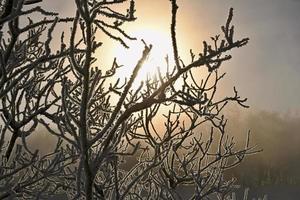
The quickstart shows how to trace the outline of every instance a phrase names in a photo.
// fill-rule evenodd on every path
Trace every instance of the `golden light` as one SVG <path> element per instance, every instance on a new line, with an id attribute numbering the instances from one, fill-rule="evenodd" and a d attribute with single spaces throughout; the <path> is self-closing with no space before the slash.
<path id="1" fill-rule="evenodd" d="M 116 48 L 113 54 L 116 56 L 118 64 L 124 66 L 117 71 L 117 77 L 122 79 L 129 78 L 133 70 L 141 56 L 144 48 L 144 44 L 141 40 L 143 39 L 147 45 L 151 45 L 153 46 L 149 57 L 142 67 L 137 78 L 134 83 L 134 87 L 138 86 L 142 80 L 146 80 L 147 76 L 152 77 L 157 73 L 158 69 L 163 73 L 166 71 L 167 66 L 165 58 L 168 54 L 171 62 L 173 56 L 172 52 L 172 48 L 171 41 L 167 33 L 161 31 L 155 30 L 142 30 L 134 32 L 132 35 L 135 36 L 138 40 L 132 41 L 127 45 L 131 48 L 127 49 L 120 45 Z"/>

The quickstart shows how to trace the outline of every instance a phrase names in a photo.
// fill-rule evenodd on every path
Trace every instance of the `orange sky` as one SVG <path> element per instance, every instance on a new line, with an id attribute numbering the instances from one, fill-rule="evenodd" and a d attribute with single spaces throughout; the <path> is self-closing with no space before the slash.
<path id="1" fill-rule="evenodd" d="M 222 92 L 231 94 L 232 88 L 235 84 L 241 95 L 249 98 L 249 103 L 252 108 L 285 112 L 293 110 L 300 111 L 300 95 L 299 91 L 300 79 L 300 59 L 299 55 L 300 49 L 300 27 L 299 23 L 300 15 L 300 0 L 288 0 L 284 1 L 280 0 L 253 0 L 249 1 L 237 0 L 178 0 L 179 8 L 177 32 L 180 56 L 186 60 L 189 53 L 189 48 L 193 49 L 195 53 L 202 48 L 202 41 L 213 35 L 220 33 L 220 26 L 224 24 L 229 8 L 233 7 L 235 10 L 234 23 L 236 26 L 236 36 L 250 36 L 250 42 L 248 46 L 233 51 L 233 59 L 221 67 L 227 72 L 227 77 L 223 84 Z M 126 26 L 127 33 L 137 33 L 141 35 L 141 32 L 155 33 L 146 35 L 145 41 L 151 43 L 157 43 L 157 38 L 162 32 L 162 39 L 169 34 L 170 20 L 170 4 L 169 0 L 136 0 L 138 21 Z M 44 0 L 42 4 L 44 8 L 57 10 L 63 15 L 68 15 L 74 13 L 73 1 L 69 0 L 64 1 L 56 0 Z M 99 58 L 105 58 L 105 63 L 113 58 L 112 52 L 116 52 L 121 47 L 118 43 L 103 39 L 104 47 L 100 52 Z M 161 43 L 154 44 L 154 56 L 156 47 L 161 52 Z M 137 43 L 130 43 L 131 46 L 138 46 Z M 169 41 L 164 41 L 164 47 Z"/>

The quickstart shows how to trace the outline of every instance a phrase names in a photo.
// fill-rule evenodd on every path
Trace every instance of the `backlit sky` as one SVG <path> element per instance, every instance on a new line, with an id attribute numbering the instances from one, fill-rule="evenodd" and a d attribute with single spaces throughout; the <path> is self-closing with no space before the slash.
<path id="1" fill-rule="evenodd" d="M 189 53 L 189 48 L 193 49 L 195 53 L 202 48 L 202 41 L 216 34 L 220 33 L 220 26 L 224 24 L 230 7 L 234 7 L 234 21 L 237 37 L 250 37 L 250 43 L 245 47 L 233 51 L 233 59 L 223 66 L 223 70 L 227 72 L 227 77 L 222 89 L 230 91 L 234 84 L 242 96 L 248 97 L 250 107 L 257 109 L 285 112 L 292 111 L 300 111 L 300 8 L 300 0 L 225 0 L 179 0 L 178 28 L 179 52 L 184 59 Z M 169 0 L 137 0 L 137 21 L 126 27 L 127 33 L 139 33 L 142 29 L 155 34 L 148 34 L 144 39 L 155 46 L 153 47 L 159 49 L 160 45 L 158 41 L 154 39 L 156 33 L 161 33 L 168 36 L 169 32 L 170 14 L 170 4 Z M 74 13 L 72 0 L 44 0 L 42 7 L 50 9 L 54 9 L 66 15 Z M 103 51 L 105 56 L 110 52 L 115 52 L 115 49 L 121 47 L 116 42 L 108 43 L 108 40 L 104 40 L 107 50 Z M 138 42 L 129 44 L 133 46 Z"/>
<path id="2" fill-rule="evenodd" d="M 268 166 L 285 166 L 293 176 L 299 177 L 299 164 L 298 160 L 299 152 L 300 86 L 300 0 L 178 0 L 179 7 L 177 32 L 179 45 L 179 53 L 186 62 L 190 47 L 197 54 L 202 48 L 202 41 L 220 32 L 220 26 L 224 24 L 230 7 L 234 7 L 234 17 L 233 22 L 236 28 L 236 35 L 239 39 L 243 37 L 250 37 L 248 46 L 232 51 L 233 58 L 222 67 L 222 71 L 228 72 L 221 89 L 224 94 L 231 94 L 234 84 L 242 96 L 249 99 L 248 103 L 251 107 L 250 114 L 244 115 L 235 110 L 229 113 L 229 133 L 236 135 L 238 139 L 241 134 L 250 128 L 253 134 L 255 144 L 264 149 L 264 153 L 260 154 L 258 163 Z M 154 45 L 152 52 L 156 57 L 163 56 L 170 41 L 168 40 L 170 23 L 170 0 L 137 0 L 137 21 L 126 27 L 127 32 L 139 36 L 142 31 L 145 41 Z M 43 0 L 42 7 L 49 10 L 54 10 L 65 16 L 74 16 L 74 7 L 73 0 Z M 118 52 L 122 47 L 117 43 L 103 38 L 104 45 L 99 52 L 99 59 L 109 64 L 115 55 L 122 55 Z M 49 146 L 49 139 L 34 139 L 33 144 L 43 149 Z M 129 50 L 124 59 L 134 63 L 136 52 Z M 141 41 L 130 43 L 132 50 L 137 46 L 141 47 Z M 296 118 L 291 117 L 291 112 L 297 114 Z M 46 144 L 40 141 L 48 141 Z"/>

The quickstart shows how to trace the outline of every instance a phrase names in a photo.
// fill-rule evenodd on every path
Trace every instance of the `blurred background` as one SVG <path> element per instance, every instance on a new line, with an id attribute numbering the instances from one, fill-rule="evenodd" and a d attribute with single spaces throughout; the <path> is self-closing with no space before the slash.
<path id="1" fill-rule="evenodd" d="M 300 0 L 253 0 L 249 1 L 235 0 L 179 0 L 177 32 L 180 57 L 186 62 L 190 62 L 189 53 L 190 48 L 197 54 L 202 48 L 202 40 L 208 40 L 212 36 L 221 33 L 220 26 L 224 24 L 230 7 L 234 8 L 235 37 L 250 37 L 250 43 L 245 47 L 232 51 L 233 58 L 222 66 L 221 71 L 228 73 L 219 88 L 220 95 L 232 94 L 232 89 L 235 85 L 241 96 L 247 97 L 250 108 L 245 110 L 235 106 L 230 107 L 226 113 L 229 120 L 227 129 L 229 133 L 235 136 L 238 142 L 242 142 L 246 133 L 250 128 L 252 135 L 252 143 L 258 145 L 264 152 L 248 157 L 241 166 L 229 172 L 239 178 L 238 183 L 245 187 L 249 186 L 254 193 L 260 194 L 273 192 L 269 199 L 297 199 L 297 195 L 300 195 L 300 87 Z M 166 0 L 137 0 L 137 21 L 124 27 L 128 33 L 139 38 L 135 41 L 128 41 L 130 49 L 123 49 L 120 44 L 100 35 L 104 48 L 98 53 L 103 65 L 109 65 L 114 57 L 118 55 L 120 63 L 124 63 L 129 66 L 136 61 L 134 59 L 142 49 L 141 37 L 148 43 L 153 44 L 153 63 L 159 66 L 167 53 L 171 57 L 171 40 L 168 41 L 170 24 L 170 2 Z M 71 0 L 62 1 L 58 0 L 43 0 L 42 7 L 59 12 L 63 15 L 74 15 L 74 6 Z"/>

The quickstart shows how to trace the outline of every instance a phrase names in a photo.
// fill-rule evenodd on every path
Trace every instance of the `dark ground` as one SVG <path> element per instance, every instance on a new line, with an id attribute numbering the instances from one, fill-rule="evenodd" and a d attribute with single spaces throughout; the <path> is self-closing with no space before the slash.
<path id="1" fill-rule="evenodd" d="M 300 186 L 264 186 L 262 187 L 256 188 L 252 188 L 249 190 L 249 194 L 248 199 L 251 200 L 251 199 L 260 197 L 261 198 L 266 194 L 268 198 L 268 200 L 300 200 Z M 243 189 L 240 189 L 237 193 L 237 200 L 243 199 Z"/>
<path id="2" fill-rule="evenodd" d="M 270 200 L 300 200 L 300 186 L 266 186 L 257 188 L 252 188 L 249 190 L 249 194 L 247 200 L 251 200 L 255 198 L 255 200 L 259 199 L 258 198 L 262 199 L 264 195 L 267 195 L 267 199 Z M 193 193 L 193 189 L 186 187 L 182 188 L 177 191 L 182 195 L 183 199 L 189 199 Z M 239 188 L 241 189 L 237 189 L 236 194 L 237 200 L 243 200 L 244 192 L 244 188 Z M 51 197 L 47 198 L 47 200 L 67 200 L 66 196 L 64 195 L 57 195 L 59 196 Z"/>
<path id="3" fill-rule="evenodd" d="M 255 188 L 250 188 L 249 193 L 247 200 L 257 199 L 260 198 L 262 199 L 264 195 L 267 195 L 267 199 L 270 200 L 300 200 L 300 186 L 261 186 L 263 187 Z M 182 188 L 179 192 L 184 195 L 182 195 L 183 199 L 187 199 L 193 194 L 193 190 L 190 188 L 185 187 L 184 189 Z M 243 199 L 245 188 L 241 188 L 236 190 L 236 194 L 237 200 L 243 200 Z"/>

